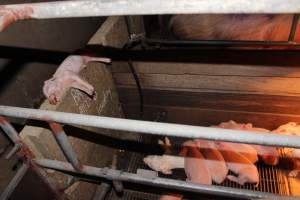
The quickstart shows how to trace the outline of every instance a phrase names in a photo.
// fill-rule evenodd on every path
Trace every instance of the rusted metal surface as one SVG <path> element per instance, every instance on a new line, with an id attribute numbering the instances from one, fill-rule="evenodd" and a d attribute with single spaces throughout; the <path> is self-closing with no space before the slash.
<path id="1" fill-rule="evenodd" d="M 62 18 L 79 17 L 102 16 L 131 15 L 145 15 L 168 14 L 180 14 L 227 13 L 300 13 L 300 2 L 297 0 L 288 0 L 284 1 L 278 0 L 261 0 L 254 3 L 250 0 L 238 0 L 234 1 L 230 0 L 216 0 L 212 1 L 206 0 L 170 0 L 166 1 L 154 0 L 150 1 L 146 0 L 119 0 L 115 1 L 99 0 L 81 0 L 77 1 L 63 1 L 39 3 L 7 5 L 1 7 L 0 14 L 2 17 L 0 24 L 1 30 L 13 22 L 18 20 L 32 18 L 38 19 L 47 18 Z"/>
<path id="2" fill-rule="evenodd" d="M 53 122 L 49 122 L 49 125 L 51 129 L 56 140 L 60 147 L 67 159 L 73 166 L 76 170 L 81 171 L 82 167 L 81 164 L 80 164 L 76 154 L 73 149 L 68 139 L 68 138 L 61 125 L 57 123 Z"/>

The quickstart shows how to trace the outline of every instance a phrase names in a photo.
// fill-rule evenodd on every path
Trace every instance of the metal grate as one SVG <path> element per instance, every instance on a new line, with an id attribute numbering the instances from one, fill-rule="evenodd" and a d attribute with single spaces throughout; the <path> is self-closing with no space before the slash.
<path id="1" fill-rule="evenodd" d="M 283 169 L 280 168 L 280 166 L 269 166 L 259 162 L 257 165 L 260 177 L 260 181 L 258 186 L 256 187 L 252 184 L 246 184 L 242 186 L 228 180 L 226 180 L 220 185 L 223 186 L 244 189 L 255 191 L 266 192 L 282 195 L 290 195 L 288 181 Z M 126 160 L 126 163 L 120 164 L 124 166 L 117 166 L 129 172 L 136 173 L 138 168 L 147 169 L 149 168 L 144 164 L 142 160 L 146 155 L 134 152 L 123 152 L 122 155 L 120 153 L 120 160 Z M 119 199 L 134 200 L 140 200 L 151 199 L 155 200 L 159 198 L 159 195 L 155 195 L 150 193 L 146 193 L 137 191 L 133 191 L 125 190 L 123 197 L 118 197 L 112 192 L 108 195 L 108 199 L 113 200 Z M 161 177 L 167 177 L 169 178 L 185 180 L 186 178 L 183 170 L 174 170 L 172 176 L 166 176 L 162 174 L 158 175 Z M 184 139 L 176 138 L 170 138 L 172 143 L 175 147 L 174 151 L 177 152 L 180 146 Z M 138 141 L 145 141 L 147 137 L 147 142 L 151 142 L 156 143 L 159 136 L 153 136 L 149 137 L 141 136 Z M 283 151 L 280 152 L 280 157 L 285 157 Z M 128 158 L 130 159 L 123 159 Z"/>

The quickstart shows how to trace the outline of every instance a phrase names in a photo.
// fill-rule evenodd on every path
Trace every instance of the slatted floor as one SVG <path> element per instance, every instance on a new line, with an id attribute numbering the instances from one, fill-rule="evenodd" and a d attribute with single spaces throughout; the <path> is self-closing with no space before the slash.
<path id="1" fill-rule="evenodd" d="M 256 191 L 267 192 L 282 195 L 290 195 L 288 183 L 287 178 L 283 170 L 278 166 L 268 166 L 263 164 L 259 162 L 257 165 L 260 177 L 260 181 L 257 187 L 252 184 L 246 184 L 242 186 L 228 180 L 225 180 L 221 185 L 223 186 L 236 188 L 245 189 Z M 126 157 L 126 158 L 130 157 L 130 159 L 126 159 L 127 161 L 125 169 L 129 172 L 136 173 L 138 168 L 145 169 L 150 169 L 143 163 L 142 159 L 146 156 L 138 153 L 129 152 L 125 152 L 122 156 Z M 109 196 L 108 194 L 110 200 L 120 199 L 137 200 L 153 199 L 158 199 L 160 196 L 148 193 L 130 191 L 126 191 L 122 197 L 118 197 L 112 192 Z M 162 174 L 158 175 L 161 177 L 165 177 L 168 178 L 185 180 L 186 178 L 183 170 L 174 170 L 172 176 L 166 176 Z M 179 139 L 171 138 L 172 143 L 176 146 L 183 142 Z M 158 137 L 152 136 L 152 142 L 157 141 Z M 281 156 L 284 156 L 282 152 L 281 151 Z M 149 137 L 146 138 L 149 140 Z"/>

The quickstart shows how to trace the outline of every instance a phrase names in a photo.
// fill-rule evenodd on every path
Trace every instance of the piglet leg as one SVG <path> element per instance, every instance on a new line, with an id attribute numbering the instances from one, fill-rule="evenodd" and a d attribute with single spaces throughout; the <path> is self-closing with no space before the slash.
<path id="1" fill-rule="evenodd" d="M 104 62 L 110 62 L 110 59 L 106 58 L 86 56 L 74 55 L 67 57 L 59 67 L 55 73 L 52 78 L 44 82 L 43 92 L 51 104 L 55 104 L 60 101 L 63 94 L 70 88 L 76 88 L 83 91 L 91 96 L 94 94 L 94 87 L 87 82 L 83 80 L 79 77 L 79 73 L 82 69 L 86 67 L 88 63 L 93 61 Z"/>

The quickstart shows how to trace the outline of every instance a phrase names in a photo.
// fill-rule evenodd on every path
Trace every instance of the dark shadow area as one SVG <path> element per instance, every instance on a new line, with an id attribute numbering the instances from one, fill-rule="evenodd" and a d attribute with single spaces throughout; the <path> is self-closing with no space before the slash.
<path id="1" fill-rule="evenodd" d="M 219 64 L 243 64 L 247 63 L 249 65 L 281 66 L 299 66 L 300 60 L 300 50 L 270 50 L 261 49 L 257 50 L 225 49 L 218 50 L 212 49 L 190 48 L 170 49 L 159 49 L 137 50 L 128 50 L 106 47 L 98 45 L 89 45 L 73 53 L 76 54 L 92 54 L 96 56 L 108 57 L 115 61 L 128 61 L 129 58 L 133 61 L 145 61 L 178 62 L 184 62 L 188 63 L 193 62 Z M 41 61 L 49 63 L 61 63 L 62 60 L 72 52 L 60 52 L 44 50 L 0 46 L 1 57 L 6 58 L 14 58 Z"/>
<path id="2" fill-rule="evenodd" d="M 10 60 L 7 64 L 3 66 L 2 70 L 0 72 L 0 96 L 5 89 L 5 87 L 13 81 L 14 81 L 15 77 L 16 76 L 18 72 L 20 72 L 26 63 L 28 63 L 27 61 L 23 60 L 16 59 L 14 60 Z"/>
<path id="3" fill-rule="evenodd" d="M 56 197 L 55 193 L 53 193 L 52 189 L 47 185 L 37 173 L 35 170 L 30 167 L 21 181 L 12 194 L 10 198 L 10 200 L 18 200 L 22 199 L 39 200 L 43 199 L 44 200 L 51 200 L 56 199 Z"/>

